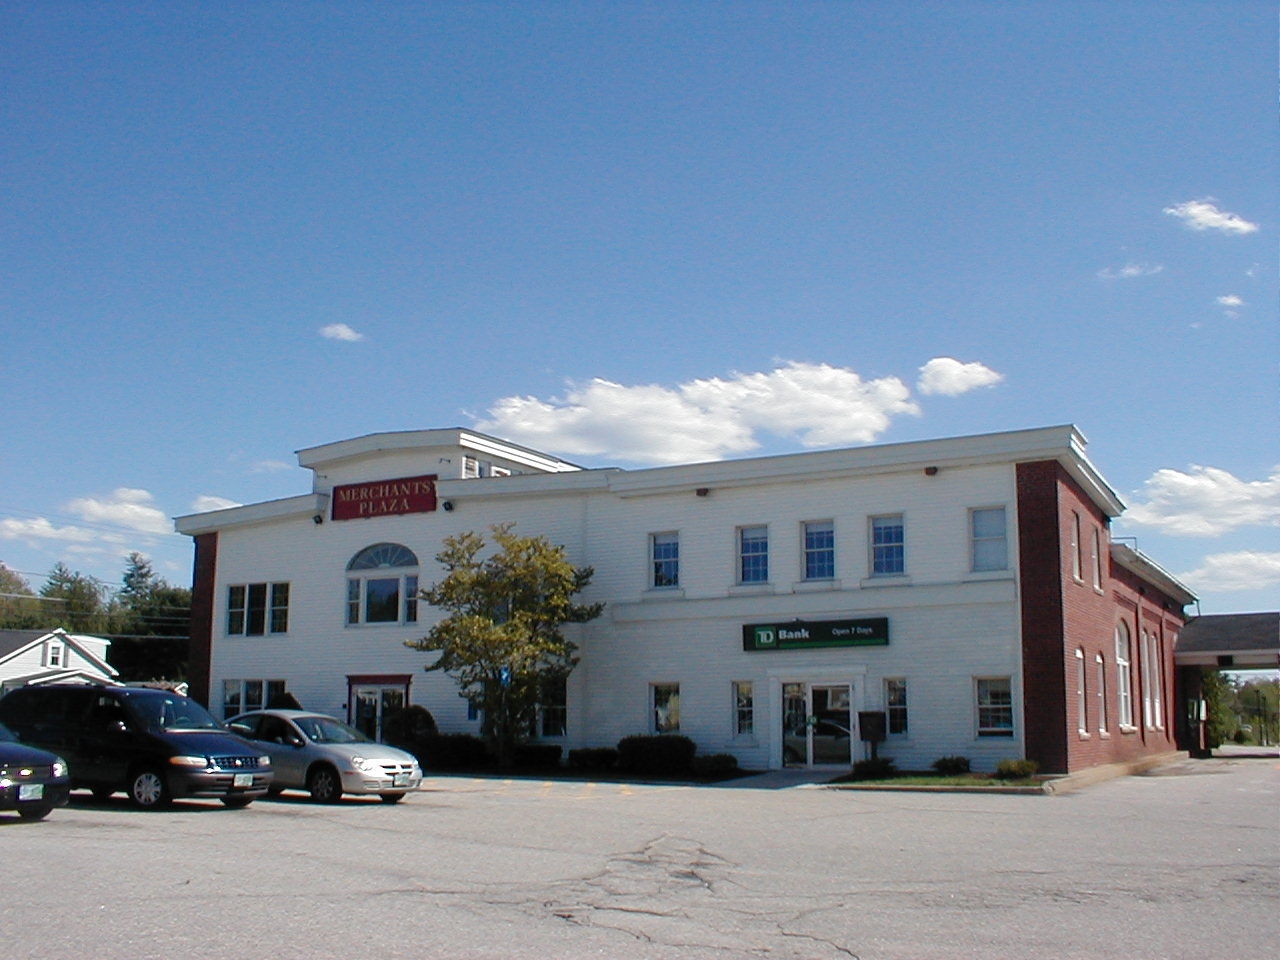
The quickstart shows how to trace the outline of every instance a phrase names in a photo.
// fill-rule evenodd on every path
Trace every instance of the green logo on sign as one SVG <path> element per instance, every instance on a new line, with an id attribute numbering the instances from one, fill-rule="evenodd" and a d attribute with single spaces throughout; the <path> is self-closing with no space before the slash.
<path id="1" fill-rule="evenodd" d="M 773 627 L 757 627 L 755 630 L 755 643 L 757 647 L 772 647 L 776 645 L 776 633 Z"/>

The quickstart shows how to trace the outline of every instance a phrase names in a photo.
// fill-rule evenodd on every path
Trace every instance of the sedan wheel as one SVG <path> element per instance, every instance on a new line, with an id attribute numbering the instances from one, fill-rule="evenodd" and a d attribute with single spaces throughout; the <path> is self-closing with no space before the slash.
<path id="1" fill-rule="evenodd" d="M 308 781 L 308 787 L 312 800 L 321 803 L 333 803 L 338 801 L 341 795 L 341 783 L 336 770 L 328 766 L 321 766 L 313 770 Z"/>
<path id="2" fill-rule="evenodd" d="M 134 774 L 129 787 L 130 798 L 135 805 L 144 809 L 157 809 L 168 805 L 172 799 L 163 774 L 154 769 L 144 769 Z"/>
<path id="3" fill-rule="evenodd" d="M 383 793 L 379 795 L 383 803 L 393 804 L 397 803 L 403 799 L 405 795 L 404 793 Z"/>
<path id="4" fill-rule="evenodd" d="M 18 811 L 21 819 L 34 821 L 43 819 L 51 813 L 53 807 L 45 806 L 40 806 L 36 807 L 21 807 Z"/>

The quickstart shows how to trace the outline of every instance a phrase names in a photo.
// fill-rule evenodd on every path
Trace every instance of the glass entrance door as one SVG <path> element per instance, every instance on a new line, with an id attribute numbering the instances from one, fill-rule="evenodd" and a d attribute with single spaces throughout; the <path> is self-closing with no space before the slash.
<path id="1" fill-rule="evenodd" d="M 381 687 L 364 686 L 353 689 L 353 725 L 371 739 L 382 741 L 383 725 L 386 719 L 405 706 L 405 696 L 403 687 Z"/>
<path id="2" fill-rule="evenodd" d="M 852 716 L 852 683 L 783 683 L 783 765 L 791 767 L 822 765 L 847 765 L 851 764 L 853 731 Z"/>

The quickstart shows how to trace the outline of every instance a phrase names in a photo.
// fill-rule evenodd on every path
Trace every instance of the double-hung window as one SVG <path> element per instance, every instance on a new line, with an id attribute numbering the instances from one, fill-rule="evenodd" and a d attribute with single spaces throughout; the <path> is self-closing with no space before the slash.
<path id="1" fill-rule="evenodd" d="M 739 542 L 739 582 L 744 584 L 753 583 L 766 583 L 769 578 L 768 531 L 766 526 L 741 527 L 738 532 Z"/>
<path id="2" fill-rule="evenodd" d="M 680 685 L 676 683 L 656 683 L 651 685 L 652 732 L 657 734 L 670 733 L 678 733 L 680 728 Z"/>
<path id="3" fill-rule="evenodd" d="M 834 535 L 834 524 L 831 520 L 804 523 L 804 580 L 834 579 L 835 574 Z"/>
<path id="4" fill-rule="evenodd" d="M 651 583 L 652 588 L 675 588 L 679 586 L 679 538 L 676 532 L 654 533 L 650 537 Z"/>
<path id="5" fill-rule="evenodd" d="M 976 572 L 1007 570 L 1008 566 L 1008 553 L 1006 523 L 1006 513 L 1004 507 L 974 509 L 970 513 L 971 552 L 971 570 Z"/>
<path id="6" fill-rule="evenodd" d="M 908 732 L 907 680 L 903 678 L 889 678 L 884 681 L 885 689 L 885 699 L 887 718 L 887 734 L 895 736 L 905 736 Z"/>
<path id="7" fill-rule="evenodd" d="M 871 518 L 872 547 L 872 576 L 885 576 L 900 575 L 905 572 L 905 529 L 903 516 L 899 514 Z"/>
<path id="8" fill-rule="evenodd" d="M 227 635 L 258 636 L 288 632 L 289 582 L 230 585 L 228 589 Z"/>
<path id="9" fill-rule="evenodd" d="M 736 681 L 732 684 L 734 705 L 734 736 L 739 737 L 748 737 L 754 734 L 754 706 L 753 685 L 752 681 Z"/>
<path id="10" fill-rule="evenodd" d="M 980 737 L 1001 736 L 1012 736 L 1014 728 L 1013 704 L 1010 679 L 1006 677 L 976 678 L 975 688 L 977 712 L 977 732 Z"/>
<path id="11" fill-rule="evenodd" d="M 285 695 L 287 687 L 286 681 L 281 679 L 224 679 L 223 684 L 222 708 L 224 721 L 246 711 L 265 709 L 279 702 Z"/>
<path id="12" fill-rule="evenodd" d="M 1132 728 L 1134 724 L 1132 692 L 1132 669 L 1131 665 L 1132 647 L 1130 631 L 1127 622 L 1121 621 L 1115 630 L 1116 688 L 1118 707 L 1118 723 L 1121 728 Z"/>
<path id="13" fill-rule="evenodd" d="M 412 551 L 400 544 L 380 543 L 366 548 L 355 555 L 347 566 L 346 621 L 348 625 L 383 623 L 412 623 L 417 621 L 418 589 L 418 559 Z"/>

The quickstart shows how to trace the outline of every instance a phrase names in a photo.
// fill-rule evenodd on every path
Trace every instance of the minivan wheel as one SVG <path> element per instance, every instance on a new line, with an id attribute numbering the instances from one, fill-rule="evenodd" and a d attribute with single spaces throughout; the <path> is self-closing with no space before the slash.
<path id="1" fill-rule="evenodd" d="M 308 779 L 308 788 L 312 800 L 321 803 L 333 803 L 338 801 L 341 795 L 341 783 L 336 770 L 330 766 L 322 765 L 315 768 L 311 773 Z"/>
<path id="2" fill-rule="evenodd" d="M 137 806 L 144 809 L 158 809 L 168 805 L 172 798 L 163 774 L 157 770 L 148 768 L 135 772 L 130 782 L 129 792 L 131 801 Z"/>
<path id="3" fill-rule="evenodd" d="M 21 818 L 25 820 L 35 821 L 45 819 L 52 811 L 52 807 L 48 806 L 40 806 L 36 807 L 21 807 L 18 811 Z"/>

